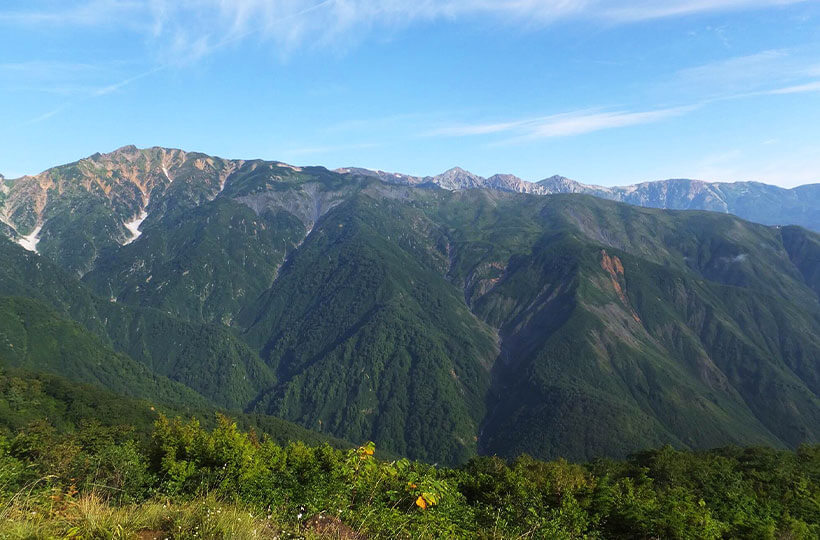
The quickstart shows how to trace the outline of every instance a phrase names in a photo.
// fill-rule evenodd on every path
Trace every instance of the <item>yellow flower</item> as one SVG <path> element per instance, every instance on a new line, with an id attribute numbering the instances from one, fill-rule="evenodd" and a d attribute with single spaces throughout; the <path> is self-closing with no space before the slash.
<path id="1" fill-rule="evenodd" d="M 420 496 L 416 499 L 415 504 L 422 509 L 426 509 L 428 505 L 425 499 L 421 496 Z"/>

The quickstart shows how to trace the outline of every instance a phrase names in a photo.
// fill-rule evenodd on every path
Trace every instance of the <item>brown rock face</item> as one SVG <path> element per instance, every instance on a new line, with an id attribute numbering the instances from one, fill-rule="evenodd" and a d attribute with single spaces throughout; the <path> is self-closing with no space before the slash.
<path id="1" fill-rule="evenodd" d="M 640 318 L 631 306 L 625 292 L 624 266 L 618 256 L 609 256 L 605 249 L 601 253 L 601 268 L 609 274 L 613 288 L 622 302 L 630 311 L 636 322 L 640 322 Z"/>

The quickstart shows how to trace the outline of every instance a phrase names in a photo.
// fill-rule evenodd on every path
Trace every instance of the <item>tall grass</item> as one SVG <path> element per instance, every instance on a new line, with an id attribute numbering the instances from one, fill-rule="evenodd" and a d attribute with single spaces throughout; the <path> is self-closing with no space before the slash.
<path id="1" fill-rule="evenodd" d="M 142 540 L 167 539 L 226 539 L 249 540 L 296 537 L 319 538 L 309 531 L 286 530 L 279 526 L 273 515 L 261 515 L 241 506 L 220 501 L 212 497 L 185 502 L 172 502 L 168 500 L 153 500 L 137 505 L 114 506 L 100 494 L 92 493 L 73 498 L 64 498 L 52 495 L 48 498 L 19 496 L 4 509 L 0 527 L 0 538 L 7 539 L 57 538 L 62 539 L 137 539 Z"/>

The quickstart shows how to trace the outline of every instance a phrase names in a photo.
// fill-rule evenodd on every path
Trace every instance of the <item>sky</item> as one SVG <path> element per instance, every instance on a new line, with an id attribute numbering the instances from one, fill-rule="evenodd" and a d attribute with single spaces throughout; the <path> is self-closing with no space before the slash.
<path id="1" fill-rule="evenodd" d="M 230 158 L 264 158 L 298 165 L 355 166 L 426 176 L 459 166 L 478 174 L 511 173 L 533 182 L 557 173 L 589 184 L 618 185 L 670 178 L 695 178 L 712 181 L 759 181 L 788 187 L 820 181 L 820 0 L 3 0 L 0 11 L 0 172 L 9 179 L 126 145 L 175 147 Z"/>

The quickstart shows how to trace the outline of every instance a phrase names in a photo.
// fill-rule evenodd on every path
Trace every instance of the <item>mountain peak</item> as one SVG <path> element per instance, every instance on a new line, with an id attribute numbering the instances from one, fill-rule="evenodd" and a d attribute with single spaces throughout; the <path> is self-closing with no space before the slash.
<path id="1" fill-rule="evenodd" d="M 552 176 L 536 182 L 540 192 L 545 194 L 560 193 L 576 193 L 587 192 L 594 187 L 587 186 L 569 178 L 559 175 Z M 604 191 L 607 188 L 599 188 Z"/>
<path id="2" fill-rule="evenodd" d="M 443 173 L 441 173 L 445 175 L 452 174 L 460 174 L 474 176 L 471 172 L 458 166 L 456 166 L 449 169 Z"/>
<path id="3" fill-rule="evenodd" d="M 472 180 L 483 178 L 467 170 L 460 167 L 456 166 L 434 177 L 435 178 L 461 179 L 465 178 L 474 179 Z"/>
<path id="4" fill-rule="evenodd" d="M 139 150 L 136 146 L 132 144 L 133 145 L 126 145 L 118 148 L 109 154 L 133 154 L 139 152 Z"/>
<path id="5" fill-rule="evenodd" d="M 488 178 L 488 180 L 497 179 L 497 180 L 516 181 L 524 181 L 517 176 L 510 174 L 502 173 L 498 173 Z"/>
<path id="6" fill-rule="evenodd" d="M 525 181 L 515 175 L 509 174 L 496 174 L 487 179 L 486 183 L 486 187 L 497 190 L 524 193 L 538 193 L 537 186 L 531 182 Z"/>
<path id="7" fill-rule="evenodd" d="M 427 179 L 433 183 L 445 189 L 454 190 L 468 189 L 484 187 L 486 180 L 460 167 L 454 167 L 441 174 Z"/>

